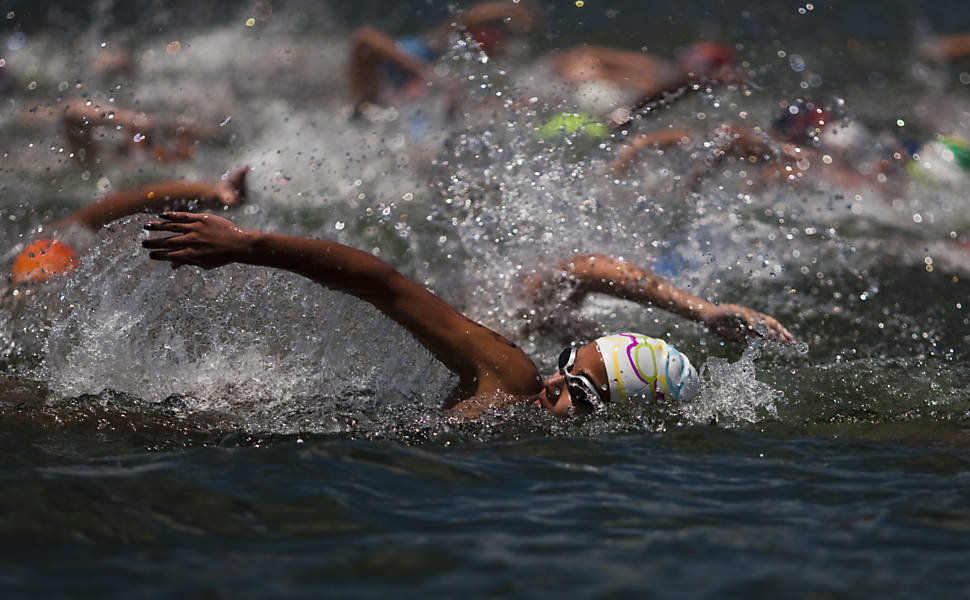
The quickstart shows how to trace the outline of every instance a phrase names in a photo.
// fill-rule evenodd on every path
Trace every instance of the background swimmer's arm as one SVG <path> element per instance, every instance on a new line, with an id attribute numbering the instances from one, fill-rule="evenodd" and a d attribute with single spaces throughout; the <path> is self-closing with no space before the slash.
<path id="1" fill-rule="evenodd" d="M 964 33 L 945 36 L 941 38 L 933 40 L 924 44 L 922 49 L 923 53 L 932 58 L 939 59 L 952 59 L 959 58 L 963 56 L 970 55 L 970 33 Z"/>
<path id="2" fill-rule="evenodd" d="M 65 123 L 70 125 L 97 126 L 121 126 L 130 130 L 142 130 L 146 133 L 157 125 L 155 121 L 143 113 L 139 113 L 112 105 L 104 105 L 89 101 L 73 100 L 65 103 L 63 109 L 63 119 Z"/>
<path id="3" fill-rule="evenodd" d="M 422 286 L 406 278 L 389 265 L 370 254 L 332 241 L 299 238 L 240 229 L 227 220 L 213 215 L 186 213 L 164 213 L 163 220 L 147 223 L 146 230 L 175 232 L 173 237 L 146 240 L 142 246 L 153 249 L 149 258 L 169 261 L 176 267 L 187 264 L 209 269 L 235 262 L 283 269 L 299 274 L 328 287 L 353 295 L 370 303 L 405 328 L 450 370 L 459 375 L 461 399 L 493 395 L 534 396 L 542 389 L 535 364 L 516 346 L 493 331 L 469 319 Z"/>
<path id="4" fill-rule="evenodd" d="M 579 254 L 561 265 L 562 270 L 576 283 L 581 291 L 602 293 L 644 304 L 649 304 L 691 320 L 702 322 L 716 334 L 728 340 L 739 340 L 750 334 L 757 334 L 756 327 L 762 323 L 769 337 L 788 343 L 794 342 L 794 338 L 780 323 L 771 317 L 745 307 L 731 304 L 716 305 L 680 289 L 658 276 L 631 263 L 610 256 L 598 254 Z"/>
<path id="5" fill-rule="evenodd" d="M 376 99 L 381 76 L 380 69 L 381 63 L 389 62 L 417 76 L 427 78 L 429 63 L 399 48 L 395 39 L 380 30 L 367 26 L 356 29 L 351 38 L 351 52 L 348 74 L 351 96 L 355 105 Z"/>
<path id="6" fill-rule="evenodd" d="M 245 177 L 250 169 L 246 166 L 227 176 L 227 178 L 216 183 L 171 181 L 148 185 L 132 190 L 122 191 L 111 194 L 96 202 L 51 225 L 51 229 L 60 230 L 76 224 L 95 230 L 113 221 L 125 216 L 142 212 L 158 212 L 177 205 L 183 205 L 189 201 L 198 200 L 206 207 L 234 207 L 241 203 L 245 195 Z"/>
<path id="7" fill-rule="evenodd" d="M 642 52 L 625 50 L 603 46 L 583 46 L 576 50 L 583 56 L 589 57 L 596 61 L 603 76 L 610 81 L 618 85 L 641 85 L 653 89 L 659 80 L 667 81 L 668 73 L 668 65 L 666 61 Z"/>
<path id="8" fill-rule="evenodd" d="M 473 29 L 498 21 L 504 22 L 518 31 L 527 32 L 532 29 L 537 18 L 537 13 L 528 3 L 522 2 L 500 1 L 478 3 L 465 9 L 459 15 L 460 21 L 466 28 Z M 453 27 L 453 21 L 450 21 L 444 26 L 449 29 Z"/>
<path id="9" fill-rule="evenodd" d="M 771 161 L 776 158 L 776 154 L 772 147 L 767 142 L 744 127 L 731 125 L 723 125 L 714 130 L 713 135 L 717 140 L 711 153 L 702 161 L 695 166 L 685 180 L 686 192 L 694 191 L 705 177 L 724 161 L 725 157 L 732 156 L 747 159 L 753 158 L 758 161 Z"/>
<path id="10" fill-rule="evenodd" d="M 630 143 L 619 150 L 617 157 L 611 165 L 611 169 L 619 174 L 625 173 L 633 162 L 639 150 L 646 147 L 651 146 L 656 148 L 676 145 L 690 142 L 690 132 L 680 129 L 662 129 L 637 135 Z"/>

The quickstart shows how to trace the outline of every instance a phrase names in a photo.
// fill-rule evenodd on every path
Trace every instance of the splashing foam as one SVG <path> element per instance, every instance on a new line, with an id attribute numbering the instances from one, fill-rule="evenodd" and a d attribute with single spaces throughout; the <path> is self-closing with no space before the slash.
<path id="1" fill-rule="evenodd" d="M 779 419 L 776 404 L 783 399 L 784 393 L 756 379 L 755 361 L 761 357 L 762 349 L 773 344 L 759 339 L 750 340 L 739 361 L 732 363 L 725 358 L 711 357 L 702 366 L 700 372 L 702 383 L 700 396 L 681 407 L 681 414 L 694 423 L 716 422 L 722 425 L 733 426 L 760 422 L 766 419 Z M 800 345 L 798 349 L 801 353 L 807 352 L 807 347 Z"/>
<path id="2" fill-rule="evenodd" d="M 324 421 L 308 422 L 306 415 L 326 413 L 301 404 L 325 402 L 357 404 L 361 412 L 392 409 L 406 401 L 431 406 L 446 394 L 452 376 L 406 333 L 363 302 L 286 274 L 233 266 L 205 273 L 187 266 L 173 273 L 167 266 L 149 261 L 138 245 L 143 217 L 126 220 L 105 230 L 104 240 L 66 285 L 46 345 L 46 358 L 35 375 L 48 383 L 54 397 L 74 397 L 107 389 L 128 393 L 147 403 L 161 403 L 174 396 L 186 398 L 186 409 L 191 412 L 231 412 L 254 429 L 278 431 L 328 429 Z M 290 403 L 294 421 L 289 423 L 267 408 Z"/>

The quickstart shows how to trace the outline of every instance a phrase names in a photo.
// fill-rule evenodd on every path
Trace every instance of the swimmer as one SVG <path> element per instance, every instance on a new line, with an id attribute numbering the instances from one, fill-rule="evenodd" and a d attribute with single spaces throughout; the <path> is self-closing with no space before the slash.
<path id="1" fill-rule="evenodd" d="M 691 192 L 724 161 L 732 159 L 745 162 L 748 170 L 761 166 L 760 183 L 795 181 L 807 175 L 810 169 L 816 169 L 816 176 L 845 187 L 877 187 L 881 185 L 879 175 L 884 168 L 860 169 L 846 163 L 842 158 L 850 144 L 860 145 L 848 128 L 833 127 L 833 117 L 821 103 L 799 99 L 789 103 L 783 103 L 781 114 L 765 132 L 758 128 L 735 124 L 722 124 L 709 135 L 712 149 L 704 160 L 695 167 L 685 180 L 685 192 Z M 637 136 L 627 145 L 621 148 L 611 166 L 612 170 L 620 175 L 626 173 L 635 161 L 640 150 L 649 147 L 665 147 L 686 144 L 700 136 L 684 130 L 671 129 L 644 133 Z"/>
<path id="2" fill-rule="evenodd" d="M 174 206 L 184 207 L 188 202 L 197 201 L 206 208 L 216 207 L 231 208 L 238 206 L 243 202 L 246 193 L 245 178 L 250 169 L 246 166 L 226 176 L 218 182 L 200 182 L 170 181 L 146 185 L 133 190 L 121 191 L 108 195 L 96 202 L 42 228 L 45 236 L 51 235 L 26 246 L 15 259 L 9 280 L 16 285 L 38 283 L 53 276 L 67 273 L 75 268 L 79 263 L 78 253 L 64 241 L 57 238 L 72 228 L 77 227 L 94 231 L 122 217 L 141 212 L 158 212 Z"/>
<path id="3" fill-rule="evenodd" d="M 687 400 L 698 388 L 698 376 L 688 359 L 663 341 L 632 333 L 601 337 L 590 343 L 565 348 L 559 357 L 557 372 L 542 380 L 535 364 L 520 348 L 496 332 L 468 318 L 428 290 L 400 274 L 393 267 L 370 254 L 332 241 L 300 238 L 241 229 L 226 219 L 210 214 L 170 212 L 144 225 L 146 230 L 174 234 L 142 241 L 151 259 L 168 261 L 174 270 L 187 264 L 208 269 L 239 263 L 287 270 L 366 301 L 405 328 L 460 380 L 445 406 L 458 417 L 475 418 L 487 410 L 531 402 L 560 416 L 598 411 L 611 405 L 641 399 Z M 612 282 L 636 295 L 641 273 L 635 269 L 615 270 L 615 265 L 594 256 L 574 260 L 576 277 L 604 290 Z M 657 304 L 680 314 L 703 313 L 713 307 L 682 292 L 647 285 L 663 298 Z M 779 324 L 777 332 L 787 342 L 792 338 Z M 752 311 L 746 316 L 756 320 L 760 315 Z"/>
<path id="4" fill-rule="evenodd" d="M 632 140 L 617 151 L 617 156 L 611 164 L 610 169 L 614 172 L 621 175 L 626 173 L 635 161 L 640 151 L 646 148 L 660 149 L 685 145 L 690 143 L 695 136 L 687 130 L 676 128 L 667 128 L 638 134 Z"/>
<path id="5" fill-rule="evenodd" d="M 970 56 L 970 32 L 943 36 L 928 41 L 922 44 L 921 49 L 922 53 L 929 58 L 937 60 L 955 60 Z"/>
<path id="6" fill-rule="evenodd" d="M 898 144 L 892 157 L 896 160 L 895 165 L 901 166 L 910 179 L 931 185 L 944 186 L 955 188 L 965 186 L 970 176 L 970 142 L 962 137 L 937 135 L 926 141 L 911 139 L 904 140 Z"/>
<path id="7" fill-rule="evenodd" d="M 464 28 L 484 51 L 491 53 L 499 49 L 509 30 L 527 32 L 531 30 L 537 17 L 532 8 L 523 2 L 497 1 L 476 4 L 459 12 L 456 20 L 450 20 L 423 36 L 406 36 L 396 39 L 373 27 L 365 26 L 356 30 L 352 36 L 348 74 L 351 99 L 356 111 L 364 110 L 367 104 L 392 104 L 402 100 L 417 100 L 424 95 L 432 64 L 446 49 L 451 33 L 457 28 Z"/>
<path id="8" fill-rule="evenodd" d="M 730 48 L 713 42 L 700 42 L 677 52 L 673 61 L 642 52 L 604 46 L 584 45 L 551 53 L 543 68 L 550 72 L 529 79 L 538 81 L 557 80 L 565 84 L 570 109 L 590 114 L 607 132 L 629 123 L 632 116 L 654 101 L 673 101 L 672 94 L 687 87 L 693 82 L 710 82 L 737 83 L 743 81 L 743 77 L 734 65 L 734 54 Z M 522 95 L 550 96 L 550 90 L 525 90 Z"/>
<path id="9" fill-rule="evenodd" d="M 199 140 L 213 138 L 217 131 L 213 128 L 193 123 L 161 121 L 142 113 L 90 100 L 77 99 L 51 106 L 30 108 L 25 116 L 27 120 L 44 119 L 57 119 L 62 123 L 69 148 L 83 165 L 94 166 L 102 159 L 95 138 L 97 126 L 121 132 L 121 139 L 116 147 L 117 154 L 125 154 L 134 149 L 146 151 L 154 160 L 165 162 L 184 161 L 192 158 Z"/>
<path id="10" fill-rule="evenodd" d="M 737 64 L 737 58 L 732 48 L 724 44 L 711 41 L 702 41 L 677 50 L 673 61 L 669 61 L 663 70 L 658 70 L 654 76 L 640 80 L 640 91 L 636 100 L 625 106 L 618 107 L 609 114 L 607 123 L 612 129 L 617 130 L 628 126 L 633 118 L 656 106 L 670 104 L 690 92 L 704 89 L 705 85 L 737 85 L 745 83 L 747 77 Z"/>

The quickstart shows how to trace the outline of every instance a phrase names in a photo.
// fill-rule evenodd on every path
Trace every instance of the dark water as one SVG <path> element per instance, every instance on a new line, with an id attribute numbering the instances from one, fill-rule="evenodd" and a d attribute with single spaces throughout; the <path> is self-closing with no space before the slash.
<path id="1" fill-rule="evenodd" d="M 532 134 L 552 106 L 530 109 L 528 80 L 545 51 L 590 40 L 663 53 L 694 39 L 729 38 L 751 66 L 754 87 L 703 91 L 643 124 L 706 131 L 722 121 L 768 122 L 782 99 L 811 92 L 872 134 L 858 162 L 882 155 L 896 136 L 940 134 L 970 136 L 970 64 L 930 62 L 915 49 L 933 34 L 970 30 L 970 12 L 962 2 L 816 4 L 701 3 L 545 2 L 545 29 L 507 59 L 486 62 L 459 43 L 440 61 L 473 99 L 516 98 L 527 106 L 502 111 L 489 104 L 450 120 L 436 118 L 441 100 L 352 123 L 344 89 L 345 48 L 354 26 L 370 22 L 400 34 L 448 13 L 443 3 L 260 2 L 10 3 L 0 5 L 0 53 L 12 78 L 0 111 L 0 253 L 20 243 L 40 226 L 110 192 L 161 178 L 212 179 L 241 164 L 252 164 L 249 202 L 231 216 L 240 225 L 331 238 L 374 252 L 526 348 L 548 373 L 559 342 L 518 333 L 516 273 L 573 251 L 607 251 L 647 264 L 704 297 L 746 304 L 780 318 L 804 345 L 724 344 L 694 324 L 625 303 L 597 298 L 581 309 L 578 319 L 664 336 L 704 368 L 703 394 L 685 407 L 632 406 L 574 423 L 522 407 L 472 423 L 452 423 L 437 407 L 455 381 L 418 343 L 367 305 L 288 275 L 234 267 L 204 273 L 149 264 L 139 247 L 143 217 L 132 217 L 87 238 L 83 265 L 66 282 L 16 297 L 4 289 L 0 323 L 0 597 L 411 597 L 730 598 L 955 598 L 970 595 L 970 251 L 969 177 L 948 184 L 908 181 L 883 192 L 819 182 L 745 190 L 736 165 L 714 174 L 693 199 L 679 198 L 668 182 L 704 157 L 704 143 L 652 157 L 628 178 L 604 171 L 625 133 L 594 147 L 548 148 Z M 24 123 L 16 116 L 33 104 L 83 96 L 222 127 L 223 137 L 201 145 L 193 161 L 175 166 L 131 157 L 86 168 L 67 158 L 58 125 Z M 120 76 L 93 68 L 104 47 L 130 50 L 138 67 Z"/>
<path id="2" fill-rule="evenodd" d="M 0 437 L 3 456 L 2 582 L 6 597 L 70 596 L 369 597 L 386 594 L 528 598 L 547 593 L 572 597 L 720 597 L 747 598 L 954 597 L 965 591 L 970 503 L 967 492 L 970 452 L 963 448 L 822 436 L 788 436 L 696 426 L 659 436 L 541 437 L 476 444 L 406 446 L 396 443 L 332 439 L 266 440 L 263 444 L 144 453 L 132 434 L 116 433 L 87 436 L 45 427 L 8 429 Z"/>

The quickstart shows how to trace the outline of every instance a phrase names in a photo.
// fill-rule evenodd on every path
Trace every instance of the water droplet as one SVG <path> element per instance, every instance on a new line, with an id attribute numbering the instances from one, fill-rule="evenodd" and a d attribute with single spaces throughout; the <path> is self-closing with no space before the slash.
<path id="1" fill-rule="evenodd" d="M 26 44 L 26 35 L 22 32 L 16 32 L 9 37 L 7 44 L 8 49 L 13 50 L 19 50 L 23 48 Z"/>

